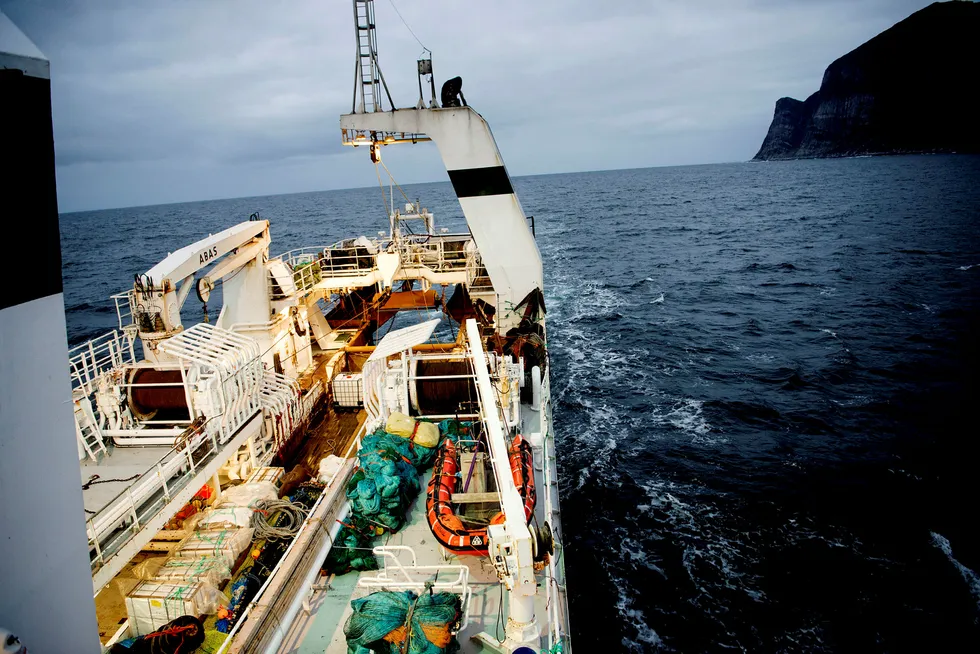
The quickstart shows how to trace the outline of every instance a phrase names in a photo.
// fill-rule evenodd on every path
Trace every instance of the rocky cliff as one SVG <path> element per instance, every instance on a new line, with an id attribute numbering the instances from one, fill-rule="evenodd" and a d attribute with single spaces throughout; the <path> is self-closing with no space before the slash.
<path id="1" fill-rule="evenodd" d="M 980 3 L 955 1 L 935 3 L 915 13 L 832 63 L 826 70 L 820 89 L 803 102 L 790 98 L 778 99 L 770 129 L 755 159 L 760 160 L 922 152 L 980 152 L 980 119 L 973 95 L 980 71 L 980 48 L 976 47 L 980 28 Z"/>

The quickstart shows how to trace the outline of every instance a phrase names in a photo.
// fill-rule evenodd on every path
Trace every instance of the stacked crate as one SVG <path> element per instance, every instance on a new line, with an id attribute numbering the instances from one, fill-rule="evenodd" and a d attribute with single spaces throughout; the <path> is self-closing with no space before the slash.
<path id="1" fill-rule="evenodd" d="M 166 560 L 155 576 L 158 580 L 165 580 L 177 583 L 190 583 L 199 582 L 209 584 L 217 588 L 231 577 L 231 569 L 224 556 L 204 556 L 200 558 L 185 558 L 171 557 Z"/>
<path id="2" fill-rule="evenodd" d="M 208 599 L 205 594 L 205 587 L 203 583 L 160 580 L 141 581 L 127 596 L 126 604 L 131 636 L 141 636 L 155 631 L 165 624 L 181 616 L 190 615 L 196 616 L 208 611 Z"/>
<path id="3" fill-rule="evenodd" d="M 199 558 L 207 556 L 214 556 L 223 557 L 227 562 L 229 566 L 233 565 L 239 555 L 250 545 L 253 532 L 252 528 L 218 528 L 216 529 L 206 529 L 193 532 L 178 546 L 173 555 L 179 558 Z"/>

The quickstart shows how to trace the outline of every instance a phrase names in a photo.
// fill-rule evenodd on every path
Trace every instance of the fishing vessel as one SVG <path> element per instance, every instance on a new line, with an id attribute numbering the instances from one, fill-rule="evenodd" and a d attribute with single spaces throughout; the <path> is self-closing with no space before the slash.
<path id="1" fill-rule="evenodd" d="M 448 81 L 437 96 L 431 56 L 417 61 L 419 97 L 414 107 L 395 109 L 379 66 L 373 1 L 354 0 L 355 89 L 351 113 L 340 116 L 341 141 L 376 167 L 388 145 L 432 142 L 441 155 L 469 229 L 459 234 L 436 228 L 435 217 L 418 201 L 390 202 L 382 233 L 273 254 L 273 226 L 258 214 L 176 250 L 147 271 L 135 271 L 131 287 L 113 297 L 118 328 L 69 350 L 68 359 L 92 587 L 103 648 L 117 651 L 193 650 L 216 652 L 374 651 L 381 652 L 570 652 L 541 256 L 486 120 L 463 100 L 457 77 Z M 185 303 L 194 294 L 205 312 L 191 319 Z"/>

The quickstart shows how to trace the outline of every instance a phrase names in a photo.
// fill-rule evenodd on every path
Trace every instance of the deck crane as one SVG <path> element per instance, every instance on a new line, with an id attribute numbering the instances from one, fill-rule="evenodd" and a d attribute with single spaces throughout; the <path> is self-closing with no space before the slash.
<path id="1" fill-rule="evenodd" d="M 206 303 L 215 284 L 224 279 L 225 310 L 234 314 L 221 316 L 224 324 L 265 322 L 270 318 L 269 294 L 263 287 L 267 286 L 267 274 L 264 264 L 268 257 L 270 238 L 268 220 L 248 220 L 173 252 L 142 275 L 136 275 L 133 290 L 128 294 L 133 322 L 144 345 L 147 359 L 155 362 L 158 357 L 156 345 L 183 329 L 180 312 L 192 289 L 196 289 L 199 299 Z M 212 266 L 211 271 L 194 282 L 198 272 Z"/>

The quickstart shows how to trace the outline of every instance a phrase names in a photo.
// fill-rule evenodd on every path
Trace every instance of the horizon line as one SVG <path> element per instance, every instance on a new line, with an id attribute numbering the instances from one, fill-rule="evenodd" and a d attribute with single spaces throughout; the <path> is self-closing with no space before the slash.
<path id="1" fill-rule="evenodd" d="M 332 188 L 297 191 L 250 196 L 240 196 L 213 198 L 207 198 L 158 203 L 106 207 L 65 211 L 59 210 L 59 217 L 68 215 L 103 211 L 144 208 L 208 202 L 275 197 L 290 195 L 346 191 L 374 188 L 373 185 L 338 188 Z M 658 168 L 667 168 L 733 164 L 738 163 L 752 163 L 751 159 L 745 160 L 710 162 L 687 164 L 678 164 L 643 166 L 637 166 L 625 168 L 614 168 L 591 170 L 565 171 L 545 173 L 534 173 L 512 176 L 513 179 L 558 175 L 612 172 Z M 450 184 L 449 179 L 406 183 L 401 185 L 406 187 L 423 184 Z"/>

